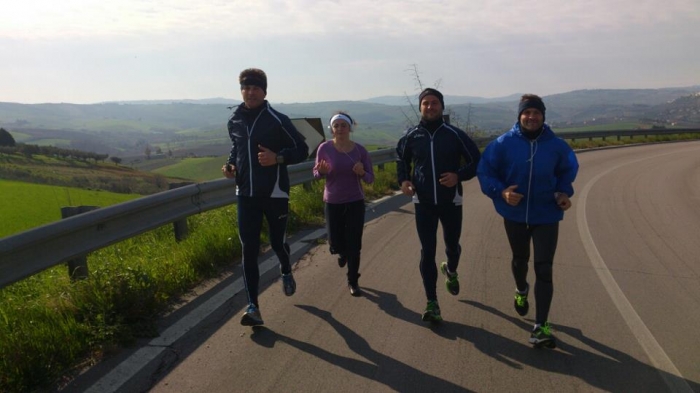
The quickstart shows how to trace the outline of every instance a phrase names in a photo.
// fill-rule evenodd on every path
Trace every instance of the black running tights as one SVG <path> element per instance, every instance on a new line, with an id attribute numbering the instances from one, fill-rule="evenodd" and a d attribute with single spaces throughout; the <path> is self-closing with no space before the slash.
<path id="1" fill-rule="evenodd" d="M 541 324 L 547 321 L 553 294 L 553 283 L 552 274 L 553 260 L 557 245 L 559 223 L 532 225 L 506 220 L 503 221 L 512 252 L 512 272 L 518 291 L 524 291 L 527 287 L 528 262 L 530 257 L 531 241 L 534 251 L 534 266 L 536 277 L 535 285 L 536 323 Z"/>

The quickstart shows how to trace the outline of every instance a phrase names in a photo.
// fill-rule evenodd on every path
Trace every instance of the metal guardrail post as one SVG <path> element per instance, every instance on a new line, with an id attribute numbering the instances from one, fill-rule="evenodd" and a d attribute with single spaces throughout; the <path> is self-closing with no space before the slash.
<path id="1" fill-rule="evenodd" d="M 187 221 L 187 218 L 183 218 L 173 222 L 173 229 L 175 238 L 177 242 L 179 242 L 187 238 L 189 233 Z M 193 184 L 192 182 L 182 182 L 178 183 L 170 183 L 169 188 L 170 190 L 174 189 L 188 185 Z"/>
<path id="2" fill-rule="evenodd" d="M 71 282 L 80 279 L 84 279 L 88 277 L 89 273 L 87 262 L 87 255 L 83 255 L 67 261 L 68 272 Z M 99 208 L 99 206 L 78 206 L 76 207 L 70 206 L 61 208 L 61 215 L 63 219 L 94 210 Z"/>

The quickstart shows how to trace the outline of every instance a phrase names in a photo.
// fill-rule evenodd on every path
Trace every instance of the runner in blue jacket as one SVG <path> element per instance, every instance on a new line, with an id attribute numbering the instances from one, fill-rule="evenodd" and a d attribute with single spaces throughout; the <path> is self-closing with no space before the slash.
<path id="1" fill-rule="evenodd" d="M 447 261 L 441 263 L 440 270 L 446 277 L 446 286 L 449 293 L 456 295 L 460 292 L 457 270 L 461 253 L 460 239 L 462 226 L 462 182 L 475 177 L 480 155 L 478 148 L 465 132 L 444 122 L 443 117 L 444 103 L 442 93 L 429 87 L 419 94 L 419 106 L 421 113 L 421 120 L 418 126 L 408 130 L 397 144 L 397 169 L 398 181 L 404 194 L 412 196 L 415 208 L 416 227 L 421 244 L 420 270 L 427 299 L 427 307 L 421 319 L 425 321 L 438 322 L 442 320 L 436 290 L 438 273 L 435 258 L 436 254 L 438 222 L 442 224 Z"/>
<path id="2" fill-rule="evenodd" d="M 491 142 L 484 151 L 478 167 L 478 178 L 483 193 L 492 199 L 496 210 L 504 219 L 505 228 L 512 252 L 512 272 L 516 285 L 514 305 L 516 312 L 523 317 L 529 310 L 528 295 L 530 289 L 527 278 L 531 241 L 534 249 L 535 290 L 536 310 L 535 326 L 529 341 L 535 346 L 556 347 L 556 341 L 548 321 L 548 316 L 553 294 L 552 272 L 553 260 L 557 245 L 559 221 L 563 220 L 564 212 L 571 207 L 570 198 L 574 192 L 572 184 L 578 172 L 578 163 L 575 154 L 566 142 L 556 136 L 545 122 L 545 107 L 541 97 L 529 94 L 522 96 L 519 106 L 518 119 L 512 129 Z"/>

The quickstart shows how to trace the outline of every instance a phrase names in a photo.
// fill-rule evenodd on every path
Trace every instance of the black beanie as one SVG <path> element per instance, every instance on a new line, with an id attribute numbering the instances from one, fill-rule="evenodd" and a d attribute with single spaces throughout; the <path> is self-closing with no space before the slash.
<path id="1" fill-rule="evenodd" d="M 259 77 L 251 75 L 244 77 L 240 79 L 241 91 L 245 86 L 250 85 L 257 86 L 261 88 L 264 92 L 266 95 L 267 83 L 266 79 L 263 79 Z"/>
<path id="2" fill-rule="evenodd" d="M 523 111 L 527 109 L 533 108 L 538 110 L 542 113 L 544 122 L 545 118 L 545 112 L 546 108 L 541 98 L 537 97 L 529 97 L 524 99 L 519 103 L 518 114 L 518 121 L 520 121 L 520 117 Z"/>
<path id="3" fill-rule="evenodd" d="M 427 96 L 431 95 L 436 96 L 439 100 L 444 111 L 445 108 L 443 96 L 438 90 L 431 88 L 425 88 L 419 95 L 419 108 L 421 105 L 421 103 L 423 99 Z"/>

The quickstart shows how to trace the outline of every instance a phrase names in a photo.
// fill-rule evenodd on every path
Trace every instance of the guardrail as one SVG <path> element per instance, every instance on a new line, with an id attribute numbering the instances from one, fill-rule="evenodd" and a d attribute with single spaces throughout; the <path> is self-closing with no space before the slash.
<path id="1" fill-rule="evenodd" d="M 234 179 L 223 178 L 218 180 L 192 184 L 111 206 L 97 209 L 0 239 L 0 288 L 59 264 L 148 231 L 206 211 L 222 207 L 237 202 Z M 313 181 L 313 160 L 289 166 L 290 184 L 297 185 Z M 369 152 L 373 165 L 382 167 L 385 163 L 396 161 L 394 148 Z"/>
<path id="2" fill-rule="evenodd" d="M 601 138 L 604 140 L 615 137 L 619 141 L 623 137 L 628 137 L 633 138 L 636 136 L 648 136 L 688 134 L 700 134 L 700 129 L 694 128 L 678 128 L 674 129 L 658 128 L 650 129 L 618 130 L 583 131 L 569 132 L 555 132 L 557 136 L 563 139 L 573 141 L 581 139 L 586 139 L 591 140 L 597 138 Z M 494 139 L 494 136 L 473 138 L 479 147 L 483 147 L 489 142 Z"/>
<path id="3" fill-rule="evenodd" d="M 185 186 L 127 202 L 95 210 L 0 239 L 0 288 L 63 262 L 80 257 L 88 253 L 170 223 L 185 219 L 189 216 L 235 203 L 234 181 L 230 179 L 221 179 Z M 563 139 L 585 139 L 633 136 L 681 134 L 700 134 L 700 129 L 646 129 L 639 130 L 579 132 L 557 133 Z M 314 180 L 312 173 L 314 162 L 308 161 L 300 164 L 289 166 L 290 184 L 295 185 L 307 183 Z M 395 148 L 369 152 L 373 163 L 380 168 L 386 163 L 395 161 Z M 477 144 L 483 147 L 496 136 L 474 139 Z"/>

